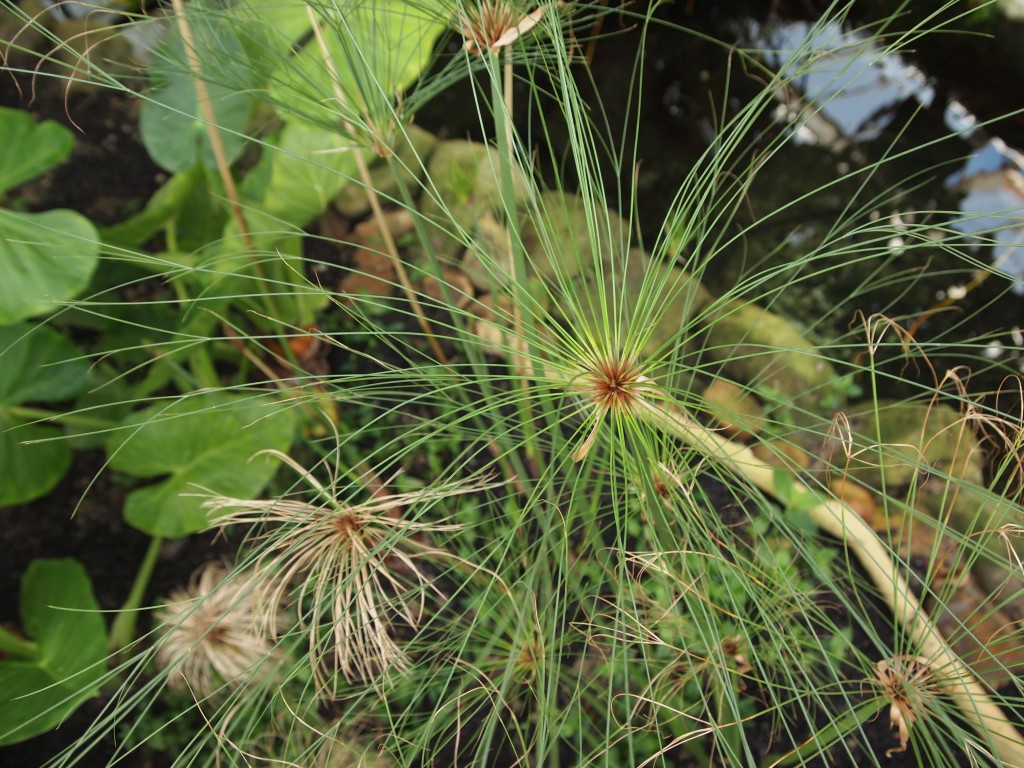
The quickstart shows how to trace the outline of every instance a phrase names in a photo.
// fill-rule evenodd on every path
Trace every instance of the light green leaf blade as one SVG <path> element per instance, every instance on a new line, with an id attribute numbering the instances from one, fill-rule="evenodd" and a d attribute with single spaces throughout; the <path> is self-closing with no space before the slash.
<path id="1" fill-rule="evenodd" d="M 54 728 L 85 700 L 98 694 L 98 683 L 105 671 L 106 645 L 106 628 L 88 576 L 82 566 L 74 559 L 45 559 L 33 561 L 22 578 L 20 610 L 24 632 L 38 645 L 33 659 L 0 659 L 0 744 L 16 743 Z"/>
<path id="2" fill-rule="evenodd" d="M 73 345 L 49 328 L 23 325 L 0 327 L 0 466 L 4 480 L 0 485 L 0 506 L 18 504 L 45 495 L 60 481 L 70 465 L 71 452 L 59 427 L 28 423 L 12 409 L 22 403 L 46 403 L 68 399 L 78 393 L 86 383 L 88 367 Z"/>
<path id="3" fill-rule="evenodd" d="M 177 173 L 186 171 L 198 164 L 216 168 L 216 161 L 210 142 L 209 130 L 200 105 L 193 74 L 185 64 L 180 35 L 172 33 L 157 52 L 164 62 L 151 67 L 151 89 L 140 111 L 140 131 L 143 142 L 152 160 L 169 172 Z M 229 164 L 238 158 L 248 138 L 244 134 L 254 102 L 244 87 L 244 50 L 228 24 L 198 26 L 196 45 L 202 59 L 205 86 L 214 115 L 214 121 Z"/>
<path id="4" fill-rule="evenodd" d="M 279 462 L 268 456 L 255 456 L 258 452 L 270 449 L 286 452 L 295 434 L 296 420 L 293 410 L 270 396 L 246 396 L 211 393 L 193 396 L 170 405 L 154 406 L 132 415 L 106 446 L 112 468 L 140 478 L 167 477 L 154 484 L 134 491 L 127 497 L 124 513 L 127 522 L 150 535 L 181 537 L 208 527 L 208 514 L 201 508 L 202 498 L 181 494 L 195 494 L 203 489 L 230 496 L 244 497 L 258 494 L 273 476 Z"/>
<path id="5" fill-rule="evenodd" d="M 70 558 L 37 560 L 31 563 L 22 580 L 20 613 L 25 631 L 37 641 L 39 649 L 36 659 L 37 663 L 60 679 L 76 674 L 106 657 L 106 634 L 105 625 L 88 576 L 82 565 Z M 94 670 L 89 680 L 95 682 L 101 674 Z"/>
<path id="6" fill-rule="evenodd" d="M 53 311 L 85 289 L 99 261 L 99 239 L 97 230 L 89 220 L 77 213 L 67 210 L 55 210 L 32 214 L 0 210 L 0 282 L 0 326 Z"/>
<path id="7" fill-rule="evenodd" d="M 0 195 L 54 167 L 69 154 L 73 146 L 73 136 L 67 128 L 53 121 L 36 122 L 29 113 L 17 109 L 0 108 Z"/>
<path id="8" fill-rule="evenodd" d="M 338 135 L 333 131 L 300 122 L 291 122 L 284 127 L 274 142 L 277 150 L 264 152 L 260 165 L 247 176 L 242 188 L 243 193 L 250 201 L 247 212 L 247 219 L 258 249 L 272 249 L 281 240 L 305 226 L 324 210 L 328 204 L 357 172 L 354 151 L 337 151 Z M 228 222 L 225 231 L 225 240 L 233 242 L 238 231 L 235 222 Z"/>
<path id="9" fill-rule="evenodd" d="M 232 7 L 230 11 L 240 23 L 250 25 L 251 31 L 261 32 L 257 39 L 262 45 L 267 45 L 269 40 L 274 39 L 278 41 L 274 47 L 281 46 L 282 52 L 287 50 L 293 42 L 303 38 L 311 29 L 303 0 L 248 0 Z"/>
<path id="10" fill-rule="evenodd" d="M 339 8 L 320 7 L 321 25 L 338 79 L 337 85 L 347 102 L 339 107 L 331 74 L 317 41 L 311 36 L 298 54 L 285 61 L 272 77 L 269 92 L 270 101 L 279 106 L 288 117 L 326 125 L 337 123 L 339 112 L 359 115 L 369 112 L 372 116 L 381 117 L 376 107 L 392 99 L 415 81 L 429 63 L 435 42 L 446 26 L 441 14 L 405 0 L 372 0 L 345 3 Z M 305 5 L 297 0 L 288 0 L 295 5 L 295 13 L 305 17 Z"/>
<path id="11" fill-rule="evenodd" d="M 274 216 L 301 227 L 323 211 L 338 192 L 357 172 L 355 150 L 338 150 L 336 133 L 314 126 L 295 123 L 286 125 L 279 138 L 279 147 L 282 151 L 274 152 L 269 181 L 263 195 L 262 208 Z"/>
<path id="12" fill-rule="evenodd" d="M 337 151 L 339 137 L 335 131 L 294 120 L 286 124 L 276 136 L 269 138 L 260 161 L 244 179 L 240 187 L 246 202 L 246 219 L 255 249 L 288 253 L 289 249 L 281 246 L 283 241 L 299 232 L 327 207 L 329 203 L 356 173 L 355 150 Z M 234 220 L 229 220 L 224 229 L 221 250 L 225 254 L 244 247 L 244 241 Z"/>
<path id="13" fill-rule="evenodd" d="M 22 503 L 44 496 L 54 488 L 68 471 L 71 461 L 71 450 L 60 429 L 52 426 L 22 423 L 15 419 L 0 415 L 0 465 L 4 479 L 0 486 L 0 508 Z"/>
<path id="14" fill-rule="evenodd" d="M 0 408 L 28 402 L 52 402 L 68 399 L 80 391 L 85 382 L 89 367 L 76 348 L 62 336 L 50 328 L 20 324 L 0 327 Z"/>

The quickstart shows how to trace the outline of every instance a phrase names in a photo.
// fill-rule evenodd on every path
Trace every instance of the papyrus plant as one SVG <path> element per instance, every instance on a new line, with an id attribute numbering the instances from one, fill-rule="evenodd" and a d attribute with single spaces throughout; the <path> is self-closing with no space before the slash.
<path id="1" fill-rule="evenodd" d="M 878 356 L 907 346 L 854 332 L 813 341 L 799 331 L 764 340 L 762 326 L 793 328 L 766 308 L 852 261 L 873 270 L 831 315 L 875 305 L 873 290 L 913 282 L 903 271 L 889 272 L 894 226 L 872 212 L 898 199 L 896 189 L 871 185 L 904 152 L 895 148 L 851 170 L 852 192 L 823 235 L 788 264 L 754 258 L 733 276 L 718 267 L 758 229 L 744 217 L 752 193 L 795 134 L 771 121 L 779 97 L 819 64 L 806 40 L 783 67 L 731 40 L 710 47 L 726 51 L 725 82 L 706 141 L 653 234 L 637 226 L 651 205 L 638 186 L 644 147 L 635 134 L 607 121 L 591 93 L 579 35 L 612 22 L 603 6 L 521 5 L 488 37 L 467 33 L 467 23 L 498 4 L 458 2 L 432 9 L 434 22 L 450 26 L 454 52 L 401 103 L 421 103 L 465 77 L 474 126 L 488 144 L 446 141 L 408 159 L 382 152 L 376 167 L 399 180 L 384 195 L 370 176 L 331 170 L 321 155 L 262 143 L 272 169 L 284 157 L 339 181 L 354 176 L 396 211 L 376 224 L 381 241 L 362 247 L 403 263 L 377 295 L 335 289 L 336 259 L 312 259 L 268 290 L 321 291 L 328 299 L 317 334 L 332 364 L 322 373 L 279 383 L 297 406 L 331 402 L 337 415 L 329 439 L 313 436 L 289 458 L 308 486 L 254 499 L 212 498 L 213 523 L 252 526 L 238 566 L 261 575 L 254 593 L 275 610 L 290 606 L 294 618 L 260 622 L 285 645 L 301 638 L 311 659 L 284 661 L 282 670 L 336 726 L 310 730 L 323 745 L 343 732 L 372 738 L 392 760 L 405 765 L 669 765 L 676 761 L 749 766 L 788 762 L 886 765 L 886 751 L 904 746 L 932 765 L 951 765 L 960 756 L 990 765 L 1020 765 L 1020 691 L 994 692 L 981 684 L 919 604 L 912 565 L 821 478 L 850 472 L 842 462 L 802 465 L 800 452 L 817 451 L 846 405 L 851 376 L 866 386 L 863 407 L 882 419 L 881 396 L 870 386 L 888 380 L 919 399 L 946 398 L 966 406 L 967 396 L 875 367 Z M 274 103 L 335 121 L 339 147 L 372 116 L 409 117 L 364 67 L 357 100 L 341 86 L 345 66 L 373 60 L 372 41 L 332 51 L 332 34 L 346 41 L 346 11 L 397 24 L 402 8 L 367 3 L 315 5 L 305 54 L 323 65 L 308 81 L 274 80 Z M 229 703 L 201 716 L 194 748 L 179 763 L 214 764 L 227 752 L 254 754 L 266 731 Z M 744 439 L 726 436 L 705 395 L 708 382 L 725 379 L 776 410 L 758 417 L 763 431 Z M 954 537 L 968 559 L 1013 569 L 1018 561 L 983 544 L 980 531 L 957 532 L 938 514 L 933 526 Z M 635 16 L 639 73 L 651 29 L 687 44 L 701 37 L 659 19 L 657 7 Z M 1019 513 L 1012 493 L 944 470 L 933 473 L 949 492 L 964 486 Z M 904 258 L 930 253 L 926 230 L 951 213 L 918 211 L 929 223 L 900 230 Z M 796 392 L 781 389 L 782 375 L 805 364 L 824 376 Z M 777 205 L 761 219 L 782 219 L 838 180 Z M 895 724 L 894 744 L 878 745 L 867 723 L 880 712 Z M 374 497 L 366 478 L 393 476 L 409 487 Z M 878 496 L 892 513 L 912 507 L 892 486 Z M 979 267 L 954 239 L 940 249 L 956 263 Z M 753 94 L 734 103 L 742 72 L 755 73 Z M 808 37 L 846 16 L 832 6 Z M 918 362 L 940 349 L 941 339 L 911 353 Z M 387 245 L 383 231 L 404 221 L 403 235 Z M 127 699 L 112 720 L 147 704 Z M 285 53 L 265 71 L 284 72 L 291 53 Z M 432 13 L 424 4 L 409 3 L 409 14 Z M 639 109 L 624 117 L 629 130 L 640 121 Z M 805 104 L 799 118 L 812 118 L 819 106 Z M 929 595 L 948 608 L 952 594 Z M 667 684 L 682 671 L 687 684 Z"/>

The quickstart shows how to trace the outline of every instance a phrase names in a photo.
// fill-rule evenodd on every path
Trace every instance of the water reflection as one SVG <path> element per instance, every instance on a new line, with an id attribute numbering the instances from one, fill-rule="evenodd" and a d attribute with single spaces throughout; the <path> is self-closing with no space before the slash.
<path id="1" fill-rule="evenodd" d="M 936 93 L 921 70 L 892 53 L 881 51 L 860 33 L 847 31 L 832 22 L 817 29 L 810 22 L 801 21 L 751 27 L 754 44 L 765 49 L 764 60 L 785 75 L 798 74 L 790 86 L 776 94 L 780 102 L 774 117 L 789 126 L 795 143 L 819 145 L 838 153 L 880 137 L 893 120 L 898 108 L 910 99 L 922 107 L 931 107 Z M 1024 156 L 997 136 L 989 135 L 962 104 L 951 100 L 944 109 L 944 121 L 951 134 L 961 137 L 969 151 L 966 162 L 945 180 L 946 188 L 958 194 L 960 215 L 947 223 L 955 230 L 971 237 L 968 244 L 987 255 L 994 267 L 1013 281 L 1013 291 L 1024 295 Z M 958 289 L 951 286 L 946 295 Z"/>

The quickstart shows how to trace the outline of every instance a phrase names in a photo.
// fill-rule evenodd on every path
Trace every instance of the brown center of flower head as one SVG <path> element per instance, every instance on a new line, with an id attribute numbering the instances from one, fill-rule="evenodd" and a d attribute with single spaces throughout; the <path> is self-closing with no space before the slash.
<path id="1" fill-rule="evenodd" d="M 338 534 L 343 535 L 350 535 L 358 531 L 362 524 L 358 516 L 350 511 L 346 511 L 337 513 L 332 520 L 333 527 Z"/>
<path id="2" fill-rule="evenodd" d="M 543 4 L 530 13 L 526 13 L 524 3 L 513 0 L 482 0 L 475 4 L 468 4 L 460 18 L 461 31 L 465 39 L 464 49 L 479 56 L 487 51 L 494 52 L 513 43 L 537 24 L 546 9 Z"/>
<path id="3" fill-rule="evenodd" d="M 927 714 L 929 701 L 939 692 L 939 680 L 928 659 L 921 657 L 898 656 L 893 658 L 880 660 L 875 666 L 875 679 L 890 702 L 890 724 L 898 731 L 899 746 L 886 750 L 886 757 L 906 751 L 909 738 L 910 726 Z"/>
<path id="4" fill-rule="evenodd" d="M 218 623 L 210 627 L 205 637 L 205 641 L 210 645 L 223 645 L 227 644 L 228 636 L 228 632 L 225 627 Z"/>
<path id="5" fill-rule="evenodd" d="M 595 406 L 596 418 L 590 433 L 573 453 L 572 457 L 573 461 L 580 461 L 589 453 L 604 417 L 610 413 L 625 414 L 633 412 L 645 391 L 650 392 L 651 380 L 642 374 L 640 367 L 629 358 L 612 357 L 592 359 L 591 367 L 582 373 L 577 388 L 580 393 L 588 397 Z"/>
<path id="6" fill-rule="evenodd" d="M 638 367 L 629 360 L 616 359 L 598 362 L 593 370 L 587 374 L 587 389 L 591 398 L 600 409 L 606 412 L 616 410 L 622 412 L 630 409 L 634 402 L 637 394 L 637 385 L 641 379 Z"/>

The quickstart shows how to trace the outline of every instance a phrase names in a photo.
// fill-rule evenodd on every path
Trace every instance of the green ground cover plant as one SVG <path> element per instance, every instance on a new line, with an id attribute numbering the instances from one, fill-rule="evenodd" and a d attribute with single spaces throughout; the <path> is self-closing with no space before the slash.
<path id="1" fill-rule="evenodd" d="M 68 469 L 71 454 L 65 441 L 46 439 L 61 435 L 56 428 L 32 423 L 41 414 L 23 405 L 30 401 L 37 404 L 66 400 L 74 396 L 85 384 L 86 365 L 73 361 L 74 353 L 59 335 L 42 327 L 32 329 L 22 321 L 47 314 L 83 290 L 100 260 L 97 228 L 74 211 L 60 210 L 32 213 L 1 209 L 0 263 L 6 276 L 0 303 L 0 327 L 5 355 L 2 416 L 3 432 L 1 452 L 7 478 L 0 493 L 0 504 L 8 505 L 32 499 L 51 490 Z M 0 113 L 0 140 L 5 148 L 0 173 L 0 196 L 60 162 L 71 151 L 72 133 L 53 121 L 37 125 L 27 113 L 4 108 Z M 10 430 L 18 426 L 23 432 L 16 440 Z"/>
<path id="2" fill-rule="evenodd" d="M 847 172 L 760 211 L 754 201 L 834 94 L 856 86 L 851 57 L 831 97 L 803 100 L 780 122 L 779 100 L 836 58 L 814 42 L 852 23 L 852 6 L 830 3 L 792 46 L 752 34 L 719 42 L 665 17 L 665 8 L 559 2 L 342 0 L 176 1 L 90 35 L 84 51 L 34 18 L 6 43 L 10 72 L 32 28 L 69 88 L 102 87 L 138 97 L 142 142 L 167 179 L 134 216 L 98 230 L 69 212 L 0 212 L 0 265 L 44 264 L 29 306 L 0 297 L 0 410 L 6 505 L 45 495 L 67 469 L 71 449 L 102 454 L 102 470 L 127 486 L 123 520 L 152 538 L 122 607 L 105 617 L 78 562 L 39 558 L 23 576 L 18 627 L 0 629 L 0 745 L 13 745 L 53 729 L 91 698 L 95 715 L 48 766 L 151 760 L 168 765 L 891 765 L 1024 765 L 1024 727 L 1019 381 L 985 355 L 992 339 L 915 334 L 931 306 L 900 309 L 930 263 L 953 282 L 971 275 L 1008 295 L 1019 281 L 986 258 L 999 233 L 958 228 L 971 215 L 919 202 L 916 192 L 941 171 L 925 143 L 901 144 L 915 117 L 897 125 L 882 151 L 844 154 Z M 709 133 L 650 230 L 637 131 L 650 35 L 718 50 L 728 62 Z M 922 20 L 896 12 L 837 43 L 870 59 L 896 55 L 922 37 L 968 29 L 994 10 L 949 3 Z M 0 130 L 33 149 L 0 155 L 0 187 L 9 192 L 70 150 L 64 132 L 7 109 Z M 635 95 L 618 125 L 594 96 L 587 48 L 631 33 Z M 211 561 L 169 595 L 151 595 L 149 579 L 166 544 L 217 530 L 233 556 Z M 433 135 L 415 124 L 416 115 L 461 86 L 477 140 Z M 124 34 L 155 33 L 142 64 L 109 54 Z M 832 195 L 840 199 L 823 230 L 784 223 Z M 839 299 L 817 296 L 835 273 L 855 269 L 861 277 Z M 59 267 L 70 252 L 83 263 L 77 283 L 42 284 L 78 273 Z M 980 391 L 966 372 L 971 365 L 1003 380 Z M 822 303 L 820 316 L 797 317 L 797 294 Z M 890 181 L 888 171 L 921 156 L 924 168 Z M 28 451 L 62 452 L 37 470 Z M 762 252 L 760 233 L 787 230 Z"/>

